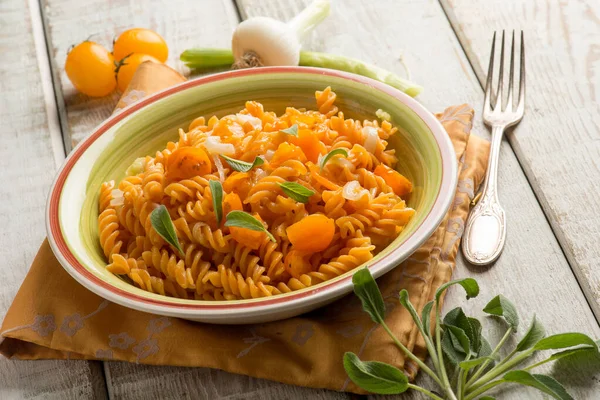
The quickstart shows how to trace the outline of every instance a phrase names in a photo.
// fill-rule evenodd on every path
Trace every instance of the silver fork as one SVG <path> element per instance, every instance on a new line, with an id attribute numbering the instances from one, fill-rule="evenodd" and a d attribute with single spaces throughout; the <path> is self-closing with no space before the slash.
<path id="1" fill-rule="evenodd" d="M 499 203 L 497 188 L 498 162 L 503 134 L 506 129 L 519 123 L 524 115 L 525 99 L 525 52 L 523 30 L 520 36 L 520 58 L 519 91 L 515 106 L 513 99 L 513 90 L 515 55 L 515 33 L 512 34 L 509 83 L 507 101 L 503 106 L 504 32 L 503 30 L 500 58 L 498 87 L 495 96 L 493 92 L 492 82 L 496 36 L 496 32 L 494 33 L 485 92 L 483 114 L 483 121 L 492 129 L 492 137 L 488 168 L 479 202 L 475 206 L 468 217 L 463 237 L 463 254 L 470 263 L 477 265 L 488 265 L 498 258 L 504 246 L 506 235 L 506 219 L 505 212 Z"/>

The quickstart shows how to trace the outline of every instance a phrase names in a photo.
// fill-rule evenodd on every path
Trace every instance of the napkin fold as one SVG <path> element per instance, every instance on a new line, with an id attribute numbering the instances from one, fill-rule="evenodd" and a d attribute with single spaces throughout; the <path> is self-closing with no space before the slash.
<path id="1" fill-rule="evenodd" d="M 342 357 L 345 351 L 354 351 L 364 360 L 378 360 L 403 368 L 412 379 L 417 374 L 417 365 L 406 359 L 383 330 L 373 323 L 353 294 L 330 305 L 301 316 L 271 323 L 240 326 L 209 325 L 144 313 L 113 304 L 89 291 L 75 281 L 60 265 L 46 240 L 42 245 L 0 328 L 0 353 L 13 359 L 91 359 L 125 361 L 145 364 L 216 368 L 236 373 L 298 385 L 362 393 L 348 378 L 342 366 Z M 444 112 L 436 115 L 452 140 L 459 164 L 459 180 L 452 206 L 434 235 L 406 261 L 378 280 L 386 305 L 386 322 L 402 343 L 422 359 L 426 357 L 425 346 L 409 314 L 398 302 L 398 291 L 407 288 L 412 302 L 419 311 L 433 296 L 437 288 L 450 280 L 470 203 L 485 175 L 489 150 L 488 142 L 471 135 L 473 109 L 466 104 L 447 108 Z M 115 112 L 137 100 L 186 79 L 168 66 L 148 63 L 141 66 L 120 101 Z"/>

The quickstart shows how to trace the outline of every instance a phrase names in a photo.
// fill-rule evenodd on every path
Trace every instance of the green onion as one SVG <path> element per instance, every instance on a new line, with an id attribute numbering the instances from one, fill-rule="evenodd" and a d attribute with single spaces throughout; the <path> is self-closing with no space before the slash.
<path id="1" fill-rule="evenodd" d="M 316 52 L 301 51 L 299 65 L 334 69 L 352 73 L 368 77 L 380 81 L 400 90 L 413 97 L 417 96 L 424 89 L 416 84 L 384 69 L 355 59 L 343 56 Z M 220 67 L 229 68 L 233 62 L 233 57 L 230 50 L 224 49 L 197 48 L 187 50 L 181 55 L 181 59 L 189 68 L 196 69 L 203 69 Z"/>

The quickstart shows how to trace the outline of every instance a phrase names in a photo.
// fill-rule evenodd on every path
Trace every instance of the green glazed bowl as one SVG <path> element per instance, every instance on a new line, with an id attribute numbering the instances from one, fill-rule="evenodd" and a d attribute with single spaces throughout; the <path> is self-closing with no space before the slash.
<path id="1" fill-rule="evenodd" d="M 48 237 L 54 253 L 67 272 L 88 289 L 113 302 L 141 311 L 205 322 L 231 324 L 264 322 L 294 316 L 326 304 L 352 291 L 351 277 L 355 270 L 310 288 L 267 298 L 235 301 L 212 301 L 184 300 L 162 296 L 139 289 L 105 270 L 106 263 L 98 238 L 98 197 L 101 183 L 112 179 L 119 181 L 135 158 L 153 153 L 178 137 L 178 128 L 185 128 L 197 116 L 225 115 L 239 111 L 247 100 L 260 101 L 267 110 L 283 113 L 286 106 L 316 108 L 315 91 L 331 86 L 338 96 L 336 104 L 347 117 L 373 120 L 378 109 L 388 112 L 399 131 L 389 142 L 400 160 L 397 168 L 414 183 L 414 191 L 407 204 L 416 210 L 416 214 L 394 242 L 366 264 L 374 276 L 378 277 L 398 265 L 424 243 L 441 222 L 451 203 L 457 179 L 457 164 L 451 142 L 438 120 L 416 101 L 403 93 L 377 81 L 347 73 L 325 69 L 298 67 L 267 67 L 221 73 L 182 83 L 139 101 L 110 118 L 98 127 L 71 153 L 60 170 L 52 187 L 48 201 L 46 220 Z"/>

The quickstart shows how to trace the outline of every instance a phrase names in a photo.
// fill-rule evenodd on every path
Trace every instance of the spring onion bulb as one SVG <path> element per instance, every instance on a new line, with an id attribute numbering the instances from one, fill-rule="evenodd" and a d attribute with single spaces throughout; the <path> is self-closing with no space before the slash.
<path id="1" fill-rule="evenodd" d="M 232 43 L 232 51 L 235 61 L 234 66 L 240 68 L 255 66 L 297 66 L 299 62 L 301 43 L 305 36 L 309 33 L 325 18 L 330 14 L 330 0 L 315 0 L 306 8 L 287 23 L 268 17 L 252 17 L 240 23 L 233 34 Z"/>
<path id="2" fill-rule="evenodd" d="M 379 67 L 347 57 L 325 53 L 300 51 L 299 65 L 334 69 L 352 73 L 368 77 L 380 81 L 404 92 L 410 96 L 415 97 L 422 91 L 422 87 L 406 79 Z M 181 60 L 190 68 L 195 69 L 204 69 L 220 67 L 225 68 L 229 68 L 234 61 L 233 55 L 230 50 L 224 49 L 208 49 L 198 48 L 184 51 L 181 56 Z M 217 62 L 223 62 L 219 66 Z"/>

